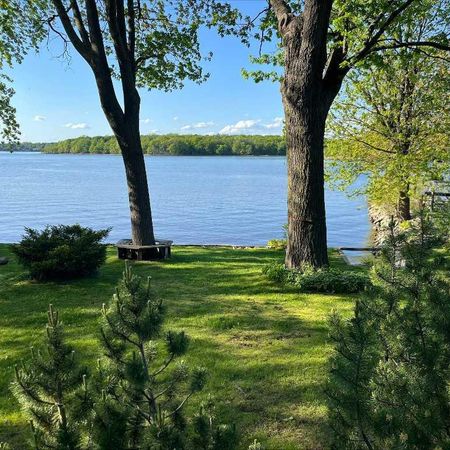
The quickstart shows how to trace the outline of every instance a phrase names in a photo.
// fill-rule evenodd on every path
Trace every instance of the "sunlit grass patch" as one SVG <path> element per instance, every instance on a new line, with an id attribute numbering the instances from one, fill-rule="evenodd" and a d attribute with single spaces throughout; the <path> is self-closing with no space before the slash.
<path id="1" fill-rule="evenodd" d="M 190 347 L 186 357 L 188 364 L 207 367 L 210 376 L 206 392 L 194 400 L 189 407 L 196 408 L 200 400 L 210 392 L 216 397 L 223 420 L 237 423 L 243 436 L 242 450 L 255 438 L 259 438 L 267 450 L 321 449 L 327 447 L 328 435 L 325 400 L 323 391 L 327 376 L 327 359 L 332 348 L 327 341 L 327 317 L 332 308 L 350 312 L 355 296 L 298 293 L 295 288 L 273 284 L 262 275 L 261 268 L 275 258 L 282 260 L 282 253 L 276 250 L 184 247 L 175 247 L 172 258 L 166 261 L 135 264 L 135 272 L 144 276 L 151 276 L 154 289 L 168 307 L 167 329 L 185 330 L 190 337 Z M 123 263 L 116 259 L 114 249 L 110 247 L 106 263 L 97 276 L 65 283 L 40 284 L 29 281 L 19 266 L 13 261 L 0 269 L 0 440 L 8 440 L 17 448 L 24 448 L 27 427 L 9 390 L 15 364 L 29 355 L 29 347 L 40 343 L 44 332 L 47 305 L 51 303 L 59 310 L 70 342 L 84 363 L 92 363 L 98 355 L 98 319 L 102 303 L 109 301 L 123 269 Z M 344 265 L 338 255 L 332 252 L 331 259 L 334 266 Z M 6 245 L 0 245 L 0 254 L 11 256 Z"/>

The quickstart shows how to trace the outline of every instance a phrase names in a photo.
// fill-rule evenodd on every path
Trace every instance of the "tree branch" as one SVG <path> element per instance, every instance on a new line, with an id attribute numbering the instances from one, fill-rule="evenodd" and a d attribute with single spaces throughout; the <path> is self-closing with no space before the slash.
<path id="1" fill-rule="evenodd" d="M 91 60 L 91 56 L 89 47 L 83 42 L 77 34 L 72 24 L 69 16 L 61 0 L 51 0 L 54 6 L 60 19 L 64 29 L 69 39 L 75 48 L 82 57 L 90 64 Z"/>
<path id="2" fill-rule="evenodd" d="M 276 16 L 279 21 L 286 15 L 291 14 L 291 10 L 289 6 L 286 2 L 285 0 L 270 0 L 269 2 Z"/>
<path id="3" fill-rule="evenodd" d="M 117 99 L 105 50 L 98 12 L 95 0 L 85 0 L 85 4 L 88 22 L 89 31 L 91 39 L 91 45 L 93 56 L 93 60 L 91 66 L 94 72 L 99 92 L 102 107 L 114 132 L 117 133 L 123 125 L 124 113 Z"/>
<path id="4" fill-rule="evenodd" d="M 122 70 L 126 65 L 129 59 L 126 44 L 126 37 L 124 13 L 122 0 L 117 1 L 115 0 L 106 0 L 106 6 L 107 20 L 109 29 L 117 56 L 122 76 L 123 76 Z"/>
<path id="5" fill-rule="evenodd" d="M 133 70 L 135 71 L 136 66 L 135 65 L 135 44 L 136 38 L 135 19 L 135 15 L 134 4 L 133 0 L 127 0 L 127 20 L 128 40 L 127 45 L 130 58 L 133 63 Z"/>
<path id="6" fill-rule="evenodd" d="M 194 393 L 195 392 L 190 392 L 179 405 L 177 408 L 170 413 L 164 416 L 166 418 L 172 416 L 182 409 L 185 404 L 190 398 Z"/>
<path id="7" fill-rule="evenodd" d="M 77 0 L 70 0 L 71 9 L 73 10 L 75 24 L 80 34 L 82 42 L 83 42 L 86 47 L 90 47 L 90 42 L 88 33 L 83 22 L 83 19 L 78 5 Z"/>
<path id="8" fill-rule="evenodd" d="M 101 30 L 98 12 L 95 0 L 85 0 L 86 6 L 88 25 L 91 41 L 91 47 L 94 53 L 97 57 L 97 62 L 102 64 L 108 66 L 106 54 L 103 41 L 102 30 Z"/>
<path id="9" fill-rule="evenodd" d="M 122 88 L 125 108 L 124 113 L 126 118 L 129 114 L 133 115 L 139 113 L 139 95 L 135 87 L 136 62 L 134 58 L 134 54 L 130 54 L 128 47 L 125 14 L 123 0 L 106 0 L 107 20 L 114 47 L 119 65 L 121 77 Z M 128 6 L 132 6 L 131 18 L 128 10 L 128 22 L 133 21 L 132 30 L 134 30 L 134 9 L 133 0 L 128 0 Z M 132 31 L 132 44 L 134 47 L 134 31 Z M 129 22 L 128 27 L 131 27 Z"/>
<path id="10" fill-rule="evenodd" d="M 155 377 L 166 369 L 172 361 L 174 358 L 175 356 L 172 352 L 169 357 L 158 370 L 151 374 L 152 377 Z"/>
<path id="11" fill-rule="evenodd" d="M 394 151 L 389 150 L 381 148 L 377 146 L 375 146 L 359 138 L 355 135 L 353 135 L 349 138 L 368 147 L 373 149 L 374 150 L 389 154 L 396 154 L 396 152 Z"/>
<path id="12" fill-rule="evenodd" d="M 57 16 L 56 14 L 56 16 L 48 18 L 47 23 L 50 29 L 56 34 L 60 37 L 64 45 L 64 49 L 62 55 L 60 56 L 68 55 L 68 50 L 67 50 L 70 40 L 64 34 L 54 27 L 53 22 Z M 47 46 L 49 42 L 48 38 L 47 37 Z"/>
<path id="13" fill-rule="evenodd" d="M 380 38 L 392 23 L 396 20 L 398 16 L 412 4 L 415 0 L 406 0 L 403 4 L 392 12 L 391 13 L 383 24 L 373 36 L 369 36 L 364 45 L 363 49 L 359 52 L 353 57 L 353 64 L 365 58 L 370 52 L 375 45 L 376 45 Z"/>
<path id="14" fill-rule="evenodd" d="M 411 42 L 396 42 L 392 44 L 388 45 L 382 45 L 372 48 L 369 52 L 374 52 L 384 50 L 401 48 L 428 47 L 450 52 L 450 46 L 441 43 L 430 41 L 413 41 Z"/>
<path id="15" fill-rule="evenodd" d="M 115 0 L 116 6 L 116 19 L 120 37 L 122 45 L 127 49 L 127 34 L 125 16 L 125 12 L 124 7 L 123 0 Z M 132 9 L 133 11 L 133 0 L 127 0 L 127 4 L 131 3 Z"/>
<path id="16" fill-rule="evenodd" d="M 343 80 L 348 71 L 348 68 L 342 68 L 341 65 L 345 59 L 346 53 L 342 45 L 337 46 L 339 47 L 334 48 L 328 58 L 325 68 L 324 72 L 323 77 L 325 83 L 340 82 Z"/>

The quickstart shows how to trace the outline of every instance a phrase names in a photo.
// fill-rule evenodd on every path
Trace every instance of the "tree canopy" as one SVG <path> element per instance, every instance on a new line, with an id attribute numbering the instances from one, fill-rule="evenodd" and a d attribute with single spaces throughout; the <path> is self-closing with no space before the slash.
<path id="1" fill-rule="evenodd" d="M 59 36 L 66 45 L 71 44 L 79 55 L 86 61 L 94 76 L 102 109 L 116 139 L 122 155 L 126 176 L 129 201 L 132 240 L 134 245 L 154 245 L 155 239 L 147 176 L 143 155 L 139 124 L 141 98 L 138 88 L 158 89 L 168 91 L 182 87 L 186 80 L 201 82 L 206 78 L 201 62 L 203 58 L 200 50 L 199 33 L 201 27 L 217 26 L 220 34 L 228 33 L 228 27 L 234 27 L 240 15 L 229 4 L 211 0 L 106 0 L 102 1 L 88 0 L 50 0 L 46 20 L 51 30 Z M 120 80 L 120 86 L 112 82 L 115 78 Z"/>
<path id="2" fill-rule="evenodd" d="M 181 87 L 186 79 L 201 83 L 207 77 L 200 62 L 212 56 L 208 54 L 204 57 L 200 51 L 199 30 L 201 26 L 212 27 L 218 25 L 221 33 L 229 32 L 229 27 L 235 26 L 240 15 L 229 4 L 210 0 L 183 1 L 167 0 L 137 1 L 132 0 L 122 1 L 111 0 L 78 2 L 74 0 L 51 0 L 54 11 L 50 8 L 47 14 L 50 27 L 56 33 L 67 43 L 71 42 L 75 48 L 91 67 L 106 64 L 111 70 L 111 75 L 124 81 L 130 76 L 136 76 L 136 86 L 169 91 Z M 60 24 L 56 21 L 59 16 Z"/>
<path id="3" fill-rule="evenodd" d="M 449 32 L 450 18 L 448 12 L 450 5 L 449 0 L 382 0 L 378 1 L 350 0 L 337 0 L 332 3 L 326 42 L 327 49 L 326 70 L 323 76 L 330 75 L 334 72 L 342 77 L 355 67 L 377 65 L 380 61 L 380 56 L 386 50 L 400 48 L 421 48 L 424 52 L 432 49 L 450 51 Z M 279 25 L 286 27 L 295 16 L 304 23 L 305 1 L 287 0 L 268 0 L 265 8 L 250 22 L 252 26 L 246 27 L 246 38 L 260 41 L 259 54 L 250 57 L 250 62 L 265 65 L 264 69 L 243 69 L 243 75 L 257 82 L 266 80 L 281 81 L 284 73 L 278 68 L 285 66 L 283 45 Z M 398 32 L 405 24 L 413 26 L 424 21 L 428 21 L 426 28 L 418 35 L 403 36 L 400 41 Z M 279 18 L 285 16 L 285 23 L 280 23 Z M 273 43 L 277 50 L 273 52 Z"/>
<path id="4" fill-rule="evenodd" d="M 395 206 L 401 196 L 407 198 L 419 194 L 425 185 L 434 179 L 440 179 L 448 169 L 449 123 L 449 108 L 446 96 L 450 85 L 447 74 L 450 67 L 450 62 L 443 51 L 436 49 L 423 50 L 400 45 L 410 40 L 418 41 L 429 32 L 430 27 L 435 27 L 435 17 L 429 12 L 418 17 L 412 22 L 393 31 L 392 36 L 398 44 L 398 48 L 387 50 L 378 58 L 376 67 L 364 66 L 350 73 L 344 90 L 335 106 L 329 125 L 330 132 L 336 139 L 330 141 L 327 154 L 334 162 L 330 165 L 329 178 L 337 186 L 347 189 L 361 173 L 369 174 L 368 183 L 357 192 L 367 193 L 372 202 Z"/>

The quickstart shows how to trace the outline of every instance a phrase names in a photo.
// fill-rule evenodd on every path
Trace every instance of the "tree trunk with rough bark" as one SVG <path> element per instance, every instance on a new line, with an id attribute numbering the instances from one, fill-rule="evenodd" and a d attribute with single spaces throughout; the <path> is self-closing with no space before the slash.
<path id="1" fill-rule="evenodd" d="M 123 113 L 117 110 L 115 103 L 111 101 L 109 81 L 97 67 L 96 80 L 99 92 L 102 108 L 118 142 L 125 168 L 128 192 L 131 222 L 131 230 L 133 245 L 151 245 L 155 243 L 149 192 L 144 156 L 141 141 L 139 125 L 140 105 L 140 97 L 136 88 L 134 78 L 122 78 L 125 108 Z"/>
<path id="2" fill-rule="evenodd" d="M 144 158 L 139 131 L 129 132 L 125 142 L 120 145 L 125 168 L 128 191 L 131 222 L 132 241 L 136 245 L 151 245 L 155 243 L 150 200 L 147 177 Z M 119 140 L 123 142 L 124 138 Z"/>
<path id="3" fill-rule="evenodd" d="M 279 28 L 283 37 L 283 45 L 285 53 L 285 72 L 281 87 L 285 118 L 287 149 L 288 183 L 288 233 L 286 257 L 285 263 L 287 268 L 301 268 L 305 266 L 321 267 L 328 265 L 325 206 L 324 171 L 324 143 L 325 123 L 330 106 L 340 87 L 341 79 L 330 80 L 325 83 L 322 77 L 326 61 L 326 38 L 332 1 L 310 2 L 306 4 L 302 17 L 279 13 Z"/>
<path id="4" fill-rule="evenodd" d="M 288 89 L 287 84 L 293 82 L 287 77 L 282 89 L 286 123 L 287 158 L 288 176 L 288 242 L 286 254 L 286 268 L 298 268 L 305 264 L 317 267 L 328 265 L 324 188 L 324 132 L 326 115 L 320 106 L 317 87 L 304 86 L 306 96 L 300 104 L 292 101 L 286 93 Z"/>

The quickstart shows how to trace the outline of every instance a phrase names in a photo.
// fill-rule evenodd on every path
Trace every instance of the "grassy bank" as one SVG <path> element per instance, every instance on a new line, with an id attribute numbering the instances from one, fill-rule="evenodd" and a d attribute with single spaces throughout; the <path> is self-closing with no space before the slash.
<path id="1" fill-rule="evenodd" d="M 185 330 L 192 339 L 187 359 L 190 364 L 206 366 L 211 376 L 206 392 L 213 392 L 219 404 L 222 418 L 227 421 L 236 421 L 245 437 L 242 448 L 247 448 L 250 439 L 259 438 L 268 450 L 321 449 L 327 446 L 326 410 L 323 391 L 330 346 L 327 341 L 327 316 L 332 308 L 348 311 L 353 307 L 354 296 L 298 294 L 295 289 L 273 285 L 261 273 L 262 266 L 276 257 L 283 258 L 280 252 L 263 249 L 247 249 L 175 247 L 172 259 L 163 262 L 139 263 L 136 268 L 137 273 L 153 276 L 153 287 L 168 305 L 167 328 Z M 28 281 L 19 266 L 13 262 L 0 268 L 0 441 L 7 440 L 19 448 L 25 448 L 27 426 L 8 390 L 15 364 L 28 357 L 30 345 L 42 343 L 47 304 L 53 303 L 62 316 L 70 342 L 76 347 L 80 358 L 92 360 L 97 353 L 98 318 L 101 305 L 109 300 L 124 265 L 115 256 L 114 249 L 109 248 L 107 262 L 97 277 L 66 283 L 39 284 Z M 0 245 L 0 256 L 11 256 L 6 245 Z M 344 264 L 337 255 L 332 254 L 332 265 Z M 190 407 L 194 407 L 201 397 L 197 397 Z"/>

